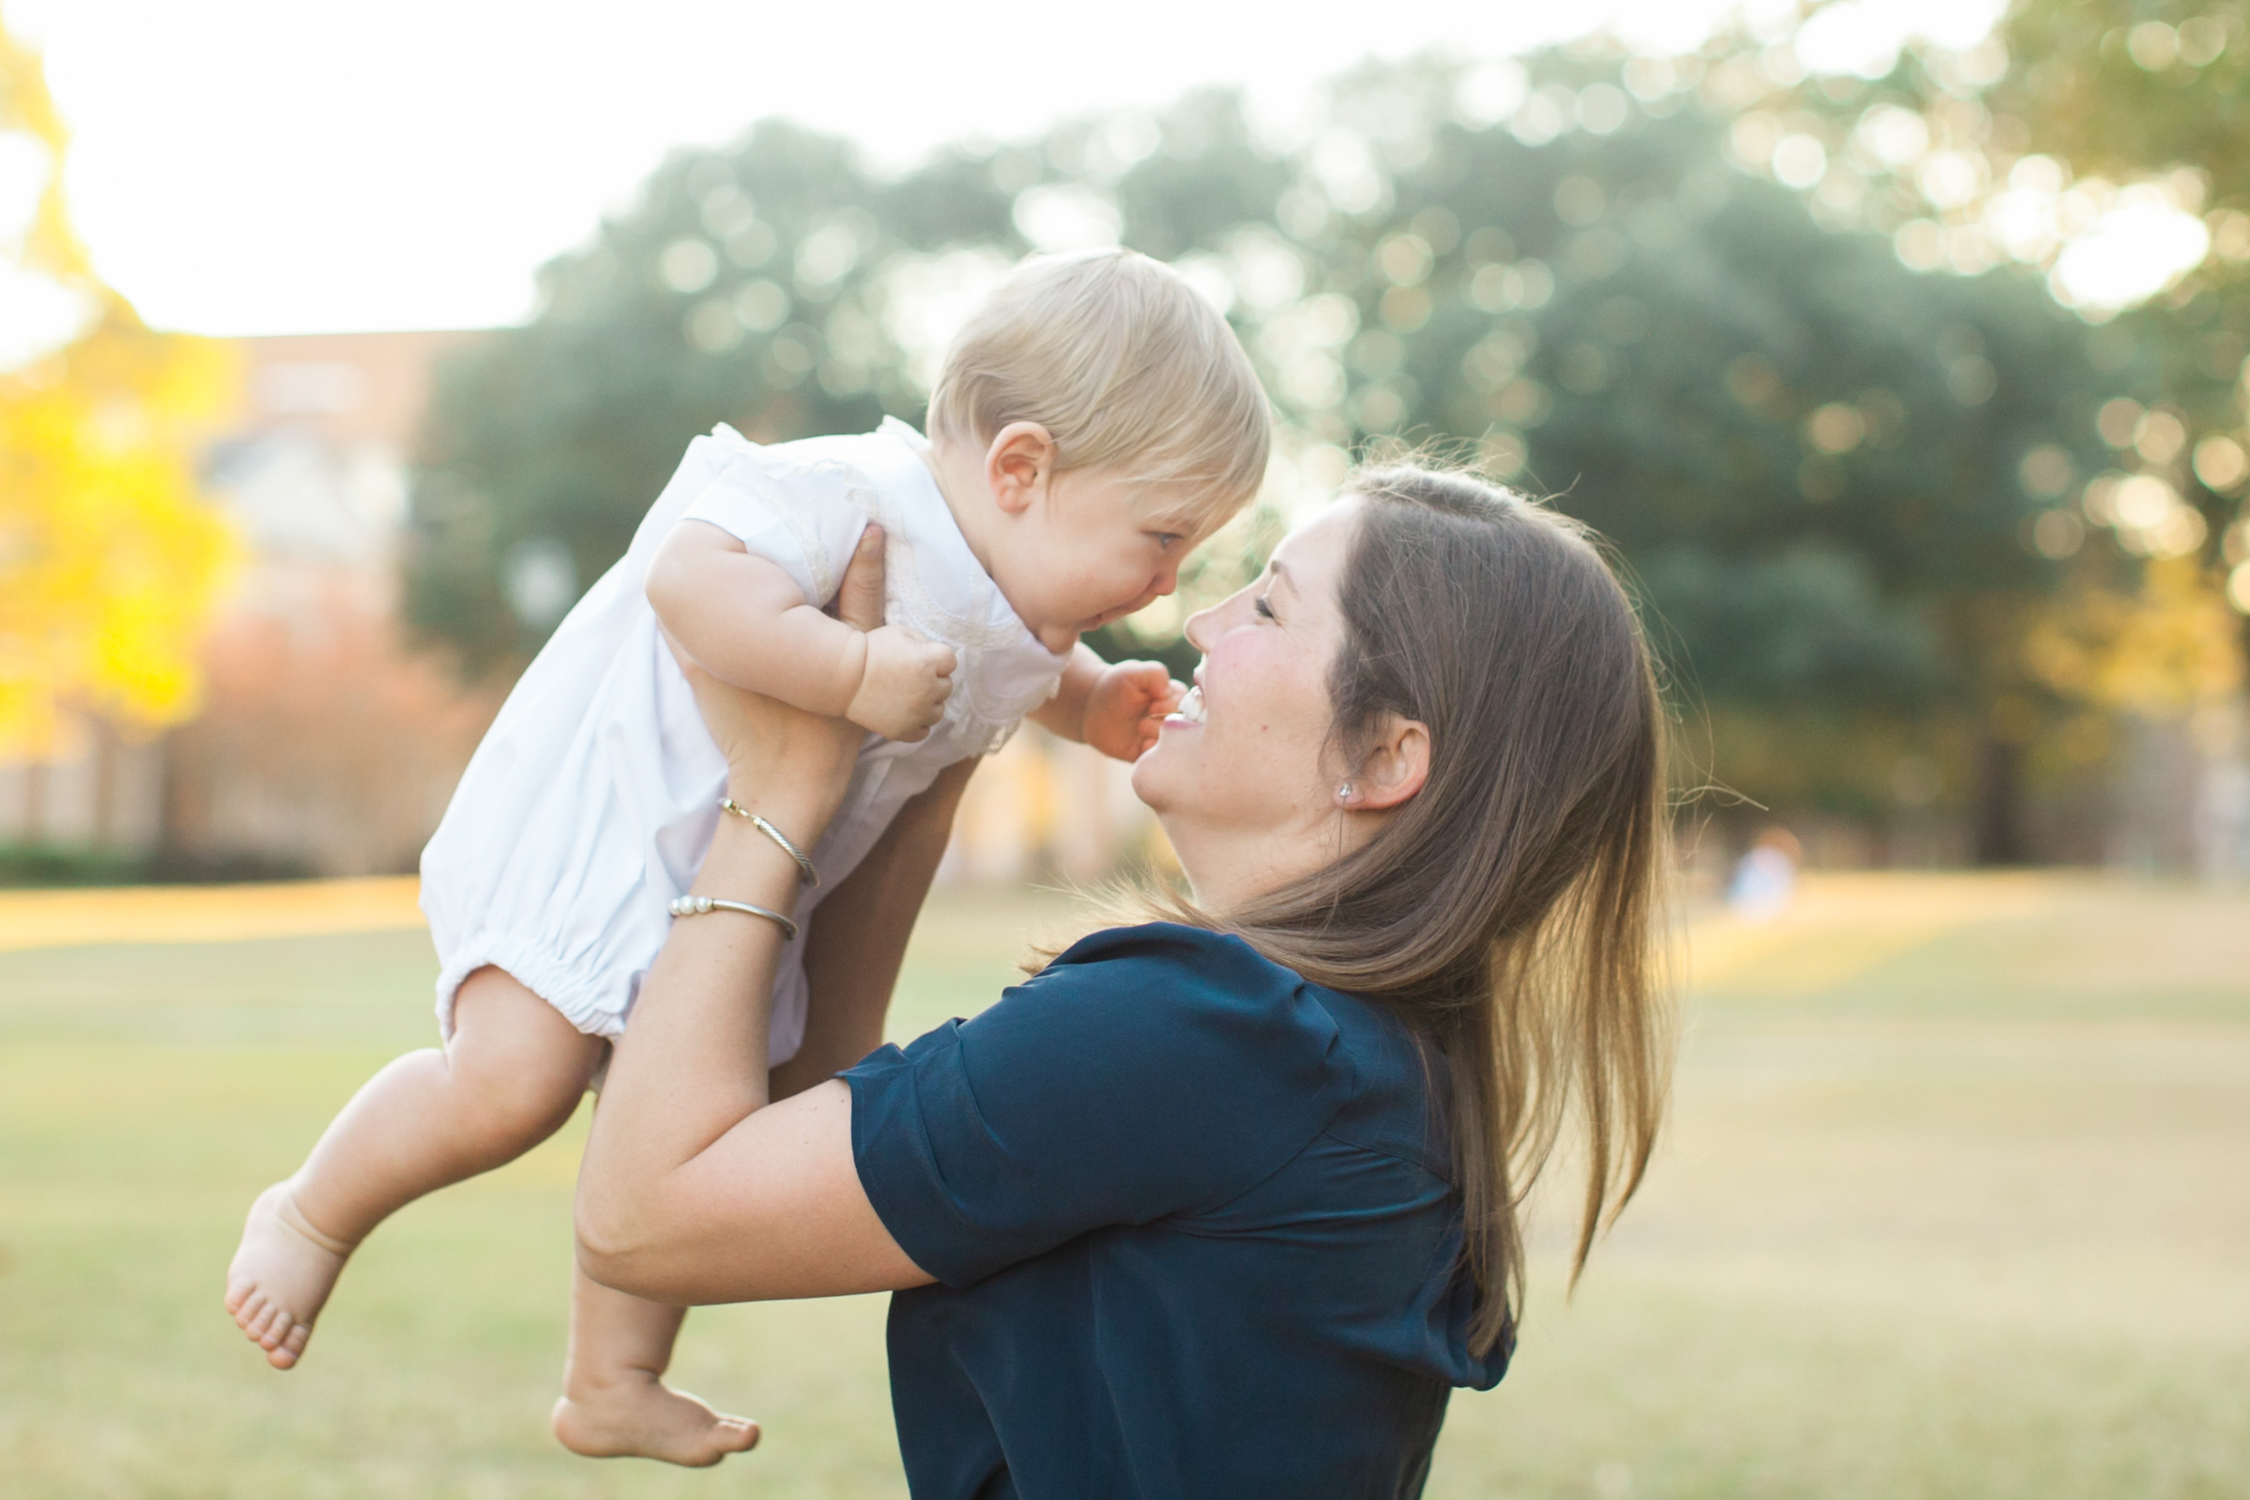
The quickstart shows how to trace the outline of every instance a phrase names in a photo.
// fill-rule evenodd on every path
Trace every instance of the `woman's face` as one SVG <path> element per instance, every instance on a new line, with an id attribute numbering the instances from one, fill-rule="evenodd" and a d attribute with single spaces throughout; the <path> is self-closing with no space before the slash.
<path id="1" fill-rule="evenodd" d="M 1333 857 L 1338 767 L 1330 764 L 1331 708 L 1327 675 L 1345 635 L 1336 597 L 1362 502 L 1347 496 L 1306 521 L 1281 542 L 1263 576 L 1230 598 L 1189 618 L 1186 638 L 1204 654 L 1192 691 L 1162 726 L 1158 742 L 1134 764 L 1133 789 L 1158 814 L 1200 895 L 1209 900 L 1221 893 L 1206 888 L 1209 875 L 1247 895 L 1262 885 L 1261 871 L 1279 881 L 1300 873 L 1310 844 L 1314 865 Z"/>

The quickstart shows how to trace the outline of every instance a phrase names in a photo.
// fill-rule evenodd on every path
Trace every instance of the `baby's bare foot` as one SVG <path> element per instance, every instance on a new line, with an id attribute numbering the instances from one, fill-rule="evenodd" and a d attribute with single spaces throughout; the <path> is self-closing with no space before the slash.
<path id="1" fill-rule="evenodd" d="M 717 1464 L 728 1455 L 753 1448 L 761 1433 L 755 1421 L 719 1413 L 698 1397 L 670 1389 L 644 1371 L 634 1371 L 612 1383 L 575 1382 L 554 1408 L 552 1426 L 557 1439 L 573 1452 L 590 1457 L 639 1456 L 697 1468 Z"/>
<path id="2" fill-rule="evenodd" d="M 316 1319 L 354 1246 L 324 1234 L 304 1219 L 285 1181 L 268 1188 L 253 1204 L 236 1253 L 228 1269 L 225 1308 L 250 1339 L 259 1344 L 275 1369 L 289 1370 L 302 1355 Z"/>

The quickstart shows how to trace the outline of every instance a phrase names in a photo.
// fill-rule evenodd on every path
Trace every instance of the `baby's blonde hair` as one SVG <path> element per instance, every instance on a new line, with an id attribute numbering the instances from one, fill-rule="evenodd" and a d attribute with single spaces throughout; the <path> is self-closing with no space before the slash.
<path id="1" fill-rule="evenodd" d="M 1271 443 L 1271 410 L 1248 359 L 1224 318 L 1171 269 L 1134 251 L 1106 250 L 1028 258 L 973 313 L 948 352 L 931 397 L 928 423 L 933 437 L 988 442 L 1011 422 L 1030 421 L 1045 427 L 1057 446 L 1057 471 L 1099 470 L 1178 493 L 1183 513 L 1214 525 L 1252 499 L 1262 482 Z"/>

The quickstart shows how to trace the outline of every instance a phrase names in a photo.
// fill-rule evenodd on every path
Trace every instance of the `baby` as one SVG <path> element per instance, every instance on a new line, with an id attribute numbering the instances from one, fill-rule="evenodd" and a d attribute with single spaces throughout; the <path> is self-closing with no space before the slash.
<path id="1" fill-rule="evenodd" d="M 1168 268 L 1126 251 L 1026 261 L 976 312 L 949 352 L 929 405 L 930 441 L 895 419 L 871 434 L 756 446 L 724 427 L 694 442 L 620 561 L 578 603 L 519 681 L 471 762 L 422 863 L 422 902 L 441 961 L 437 1005 L 444 1048 L 402 1056 L 362 1086 L 293 1176 L 258 1197 L 229 1272 L 225 1306 L 277 1369 L 296 1363 L 346 1258 L 378 1223 L 417 1196 L 515 1159 L 568 1120 L 627 1016 L 721 817 L 727 766 L 698 715 L 676 652 L 726 680 L 869 730 L 843 811 L 804 858 L 798 924 L 862 861 L 904 804 L 950 765 L 995 751 L 1024 717 L 1122 760 L 1135 759 L 1181 691 L 1157 663 L 1104 664 L 1078 637 L 1173 590 L 1182 560 L 1258 490 L 1270 445 L 1270 412 L 1228 325 Z M 660 1384 L 683 1313 L 599 1287 L 578 1276 L 557 1436 L 576 1451 L 708 1464 L 755 1442 L 756 1428 Z M 884 545 L 886 624 L 863 634 L 824 612 L 871 523 Z M 776 981 L 770 1054 L 777 1064 L 799 1051 L 809 1006 L 803 939 L 791 933 Z"/>

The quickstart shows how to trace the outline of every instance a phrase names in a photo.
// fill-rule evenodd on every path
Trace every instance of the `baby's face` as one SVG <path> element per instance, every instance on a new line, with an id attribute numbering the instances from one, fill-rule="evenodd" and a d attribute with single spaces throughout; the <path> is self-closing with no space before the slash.
<path id="1" fill-rule="evenodd" d="M 1005 552 L 993 559 L 996 583 L 1020 617 L 1051 651 L 1066 651 L 1078 636 L 1129 615 L 1176 588 L 1180 565 L 1211 530 L 1210 522 L 1180 520 L 1177 494 L 1159 495 L 1099 471 L 1074 471 L 1057 475 L 1040 501 L 1011 527 Z"/>

